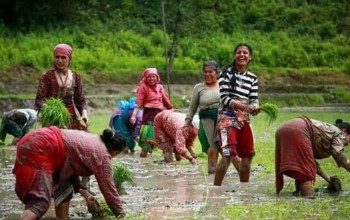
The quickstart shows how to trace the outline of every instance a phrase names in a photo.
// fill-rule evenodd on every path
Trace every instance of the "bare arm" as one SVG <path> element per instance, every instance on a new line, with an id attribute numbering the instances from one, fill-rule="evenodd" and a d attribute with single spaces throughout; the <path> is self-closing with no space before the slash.
<path id="1" fill-rule="evenodd" d="M 333 149 L 332 148 L 331 153 L 334 159 L 339 167 L 343 167 L 345 169 L 349 172 L 350 172 L 350 163 L 345 154 L 344 151 L 339 151 L 339 152 Z"/>
<path id="2" fill-rule="evenodd" d="M 331 182 L 330 179 L 330 177 L 326 174 L 324 173 L 319 164 L 317 161 L 315 161 L 317 170 L 317 174 L 320 176 L 329 183 Z"/>

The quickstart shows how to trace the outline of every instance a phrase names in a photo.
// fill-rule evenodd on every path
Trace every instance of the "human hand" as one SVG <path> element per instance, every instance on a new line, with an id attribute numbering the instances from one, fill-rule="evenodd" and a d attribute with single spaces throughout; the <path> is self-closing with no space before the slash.
<path id="1" fill-rule="evenodd" d="M 79 123 L 80 122 L 82 126 L 87 127 L 88 127 L 90 122 L 89 121 L 88 115 L 87 114 L 87 110 L 83 110 L 81 118 L 79 119 Z"/>
<path id="2" fill-rule="evenodd" d="M 254 116 L 258 115 L 261 111 L 262 110 L 258 107 L 254 106 L 253 107 L 250 113 Z"/>
<path id="3" fill-rule="evenodd" d="M 136 117 L 132 116 L 130 119 L 130 123 L 133 125 L 134 125 L 136 121 Z"/>
<path id="4" fill-rule="evenodd" d="M 249 106 L 238 101 L 232 100 L 230 103 L 230 107 L 235 110 L 237 111 L 238 110 L 243 112 L 247 112 L 248 107 Z"/>
<path id="5" fill-rule="evenodd" d="M 328 190 L 332 192 L 339 192 L 342 188 L 342 184 L 340 179 L 336 176 L 332 176 L 328 179 L 330 179 L 329 183 Z"/>
<path id="6" fill-rule="evenodd" d="M 85 123 L 87 126 L 88 126 L 90 122 L 88 117 L 87 116 L 83 116 L 85 117 L 82 117 L 82 119 Z"/>
<path id="7" fill-rule="evenodd" d="M 90 198 L 86 200 L 87 205 L 88 209 L 88 212 L 92 214 L 94 217 L 98 217 L 103 216 L 104 211 L 103 209 L 98 202 L 94 197 L 90 197 Z"/>
<path id="8" fill-rule="evenodd" d="M 196 159 L 194 158 L 192 158 L 189 160 L 192 165 L 196 165 Z"/>
<path id="9" fill-rule="evenodd" d="M 78 118 L 78 120 L 80 124 L 82 127 L 87 128 L 89 125 L 89 119 L 85 117 L 80 117 L 82 118 Z"/>
<path id="10" fill-rule="evenodd" d="M 191 146 L 187 147 L 186 147 L 190 153 L 192 157 L 196 159 L 197 157 L 195 152 L 194 151 L 193 147 Z"/>

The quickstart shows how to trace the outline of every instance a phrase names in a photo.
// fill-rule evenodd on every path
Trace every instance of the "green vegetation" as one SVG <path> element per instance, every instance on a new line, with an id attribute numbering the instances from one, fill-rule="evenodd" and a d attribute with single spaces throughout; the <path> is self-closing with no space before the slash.
<path id="1" fill-rule="evenodd" d="M 41 1 L 28 3 L 24 1 L 3 0 L 0 4 L 0 70 L 2 81 L 21 81 L 30 82 L 33 78 L 37 79 L 41 72 L 52 65 L 52 49 L 57 43 L 64 42 L 71 44 L 74 48 L 72 64 L 72 68 L 83 74 L 84 81 L 92 83 L 136 83 L 140 78 L 141 73 L 144 68 L 152 66 L 159 68 L 164 84 L 167 71 L 170 71 L 170 83 L 189 83 L 198 82 L 200 78 L 199 74 L 202 62 L 209 58 L 217 60 L 221 68 L 232 61 L 232 49 L 238 42 L 246 42 L 252 45 L 254 52 L 251 70 L 264 77 L 293 73 L 302 76 L 318 73 L 350 74 L 349 49 L 350 39 L 349 2 L 324 0 L 292 1 L 231 0 L 213 1 L 182 0 L 176 1 L 151 0 L 119 1 L 106 0 L 96 1 L 60 1 L 56 0 L 45 2 Z M 318 77 L 311 77 L 312 81 L 298 81 L 307 84 L 318 81 Z M 164 24 L 162 9 L 164 2 Z"/>
<path id="2" fill-rule="evenodd" d="M 288 199 L 278 198 L 263 202 L 264 203 L 254 203 L 232 204 L 226 207 L 220 212 L 219 216 L 223 216 L 218 219 L 225 219 L 225 217 L 233 217 L 239 219 L 274 219 L 278 220 L 289 219 L 295 219 L 299 220 L 306 219 L 347 219 L 347 205 L 350 201 L 349 197 L 329 197 L 327 198 L 317 198 L 313 200 L 303 199 Z"/>
<path id="3" fill-rule="evenodd" d="M 124 186 L 122 185 L 125 183 L 129 183 L 134 184 L 134 179 L 132 173 L 129 168 L 120 164 L 116 164 L 118 165 L 114 165 L 113 170 L 113 176 L 114 182 L 116 186 L 119 193 L 120 195 L 127 194 L 127 193 Z"/>
<path id="4" fill-rule="evenodd" d="M 272 103 L 265 102 L 267 103 L 263 103 L 259 108 L 261 111 L 267 115 L 267 119 L 269 124 L 273 123 L 277 118 L 278 116 L 278 106 Z"/>
<path id="5" fill-rule="evenodd" d="M 350 102 L 350 49 L 350 26 L 349 1 L 312 0 L 304 1 L 299 0 L 295 1 L 230 0 L 210 1 L 184 0 L 150 0 L 120 1 L 104 0 L 98 1 L 90 0 L 34 2 L 3 0 L 0 5 L 0 81 L 4 83 L 30 83 L 37 82 L 42 72 L 53 65 L 52 49 L 57 43 L 65 42 L 73 45 L 73 57 L 71 68 L 79 72 L 85 84 L 137 84 L 145 67 L 158 67 L 163 84 L 194 84 L 203 80 L 200 72 L 203 61 L 207 59 L 215 59 L 221 68 L 232 62 L 232 52 L 234 45 L 240 42 L 246 42 L 253 46 L 253 60 L 249 68 L 259 76 L 260 101 L 276 103 L 279 107 L 292 106 L 308 106 Z M 186 105 L 181 98 L 171 95 L 175 106 L 182 107 Z M 0 82 L 0 93 L 2 97 L 6 92 Z M 272 92 L 271 87 L 280 88 Z M 164 2 L 164 15 L 161 11 Z"/>
<path id="6" fill-rule="evenodd" d="M 40 121 L 43 127 L 53 126 L 57 126 L 61 128 L 66 128 L 70 127 L 70 115 L 67 109 L 61 99 L 55 98 L 50 98 L 46 100 L 44 105 L 43 106 L 40 111 Z"/>
<path id="7" fill-rule="evenodd" d="M 122 185 L 125 183 L 130 183 L 134 185 L 134 178 L 132 173 L 129 168 L 120 164 L 114 164 L 113 169 L 113 176 L 114 182 L 117 188 L 119 195 L 123 195 L 127 194 L 127 193 L 124 186 Z M 104 199 L 101 199 L 99 202 L 104 211 L 103 214 L 105 217 L 110 216 L 114 216 L 113 212 L 111 210 Z M 102 216 L 98 216 L 95 218 L 100 217 Z"/>

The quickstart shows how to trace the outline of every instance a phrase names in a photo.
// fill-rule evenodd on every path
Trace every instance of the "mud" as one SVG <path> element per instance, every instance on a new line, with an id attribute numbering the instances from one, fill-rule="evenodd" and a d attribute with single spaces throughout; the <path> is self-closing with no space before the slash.
<path id="1" fill-rule="evenodd" d="M 262 180 L 256 179 L 250 183 L 244 184 L 239 183 L 237 173 L 233 166 L 229 169 L 227 174 L 221 187 L 213 186 L 213 175 L 207 175 L 206 166 L 206 159 L 198 158 L 198 164 L 194 166 L 185 161 L 179 163 L 165 164 L 162 160 L 161 152 L 155 152 L 151 157 L 145 158 L 140 158 L 138 153 L 132 154 L 122 154 L 114 159 L 114 163 L 120 163 L 130 168 L 133 173 L 136 185 L 129 184 L 125 184 L 127 195 L 123 195 L 122 199 L 129 218 L 150 219 L 173 219 L 195 217 L 207 219 L 216 219 L 219 210 L 227 204 L 232 203 L 240 203 L 248 200 L 262 200 L 275 197 L 272 192 L 264 193 L 265 190 L 261 190 L 261 186 L 273 185 L 273 178 L 269 178 Z M 18 218 L 24 206 L 17 198 L 14 191 L 14 177 L 11 172 L 15 154 L 14 146 L 1 147 L 0 160 L 1 169 L 0 176 L 0 219 L 14 219 Z M 79 195 L 75 195 L 70 208 L 70 219 L 91 219 L 91 215 L 87 211 L 84 200 Z M 97 183 L 93 177 L 91 180 L 91 190 L 96 193 L 99 200 L 103 198 L 98 188 Z M 252 180 L 257 173 L 264 173 L 264 167 L 260 165 L 253 167 Z M 50 219 L 54 217 L 53 207 L 52 206 L 43 219 Z"/>
<path id="2" fill-rule="evenodd" d="M 263 164 L 253 164 L 251 175 L 251 179 L 249 183 L 240 183 L 237 171 L 231 166 L 226 175 L 222 186 L 213 186 L 214 175 L 207 175 L 206 163 L 206 159 L 198 158 L 197 165 L 193 166 L 186 161 L 182 161 L 179 163 L 165 164 L 161 154 L 158 150 L 151 156 L 147 158 L 139 158 L 139 150 L 134 154 L 120 154 L 113 161 L 113 163 L 118 163 L 128 167 L 133 173 L 136 185 L 128 184 L 124 184 L 127 194 L 121 196 L 127 214 L 126 219 L 218 219 L 223 208 L 229 204 L 241 204 L 272 201 L 277 199 L 275 194 L 274 179 L 274 173 L 268 172 Z M 17 219 L 24 208 L 23 204 L 17 199 L 14 190 L 14 177 L 11 172 L 15 155 L 15 146 L 0 146 L 0 219 Z M 83 198 L 79 195 L 75 194 L 70 207 L 70 215 L 69 219 L 92 219 L 92 217 L 88 212 Z M 92 176 L 91 181 L 91 190 L 95 193 L 99 201 L 104 200 L 98 188 L 96 180 Z M 285 182 L 285 191 L 292 192 L 294 187 L 294 182 L 290 179 Z M 54 210 L 52 204 L 43 219 L 54 219 Z M 291 199 L 291 195 L 287 195 L 287 198 Z"/>

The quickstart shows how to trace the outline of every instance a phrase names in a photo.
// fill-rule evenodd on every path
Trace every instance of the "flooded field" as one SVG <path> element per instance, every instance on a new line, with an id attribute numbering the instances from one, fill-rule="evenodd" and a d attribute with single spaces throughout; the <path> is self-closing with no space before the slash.
<path id="1" fill-rule="evenodd" d="M 343 185 L 343 191 L 336 195 L 325 194 L 326 182 L 318 177 L 314 184 L 317 193 L 315 199 L 305 199 L 293 196 L 294 186 L 294 180 L 285 177 L 285 185 L 283 191 L 278 197 L 275 193 L 274 156 L 274 131 L 282 121 L 298 116 L 301 113 L 280 113 L 279 121 L 267 127 L 262 115 L 253 122 L 256 142 L 256 155 L 253 160 L 250 183 L 240 183 L 237 171 L 231 165 L 221 187 L 213 186 L 214 175 L 207 175 L 207 164 L 206 159 L 198 158 L 195 166 L 190 165 L 185 159 L 178 164 L 163 164 L 161 152 L 157 151 L 149 158 L 139 158 L 140 148 L 136 148 L 137 152 L 133 154 L 120 154 L 113 161 L 128 167 L 133 173 L 136 185 L 125 184 L 127 195 L 121 195 L 127 215 L 124 219 L 220 219 L 224 220 L 233 219 L 349 219 L 350 191 L 350 179 L 349 174 L 346 170 L 337 167 L 333 159 L 321 160 L 321 165 L 328 175 L 337 175 L 341 178 Z M 0 219 L 17 219 L 24 207 L 17 197 L 14 191 L 14 177 L 11 173 L 15 156 L 15 146 L 0 146 Z M 80 195 L 75 194 L 70 209 L 70 219 L 92 219 L 86 208 L 85 202 Z M 307 113 L 315 118 L 331 121 L 338 117 L 350 121 L 348 113 L 318 113 Z M 96 193 L 99 201 L 103 198 L 93 177 L 91 181 L 92 191 Z M 110 115 L 92 117 L 98 124 L 107 124 Z M 55 214 L 52 206 L 43 219 L 53 219 Z M 98 133 L 101 128 L 94 128 L 93 132 Z M 346 149 L 348 155 L 350 155 L 350 149 Z M 196 152 L 200 152 L 198 145 Z"/>
<path id="2" fill-rule="evenodd" d="M 237 173 L 233 167 L 230 167 L 222 187 L 213 186 L 213 181 L 214 175 L 207 175 L 206 166 L 206 159 L 198 159 L 198 164 L 195 166 L 190 165 L 187 161 L 183 161 L 179 164 L 164 164 L 160 153 L 156 152 L 151 157 L 145 158 L 140 158 L 138 154 L 120 154 L 113 162 L 120 163 L 130 168 L 134 175 L 136 186 L 126 184 L 125 187 L 128 194 L 122 196 L 125 207 L 130 216 L 145 219 L 163 219 L 194 218 L 217 219 L 217 214 L 221 208 L 230 203 L 241 203 L 247 200 L 259 200 L 274 199 L 273 192 L 273 188 L 267 191 L 258 189 L 267 185 L 273 186 L 274 178 L 268 178 L 265 180 L 258 180 L 254 178 L 254 173 L 259 172 L 265 172 L 261 166 L 254 169 L 251 183 L 243 184 L 239 183 Z M 17 219 L 24 207 L 17 198 L 14 192 L 14 177 L 11 172 L 15 155 L 15 146 L 7 146 L 1 148 L 0 159 L 1 168 L 0 179 L 0 219 Z M 82 219 L 91 218 L 90 214 L 88 213 L 83 198 L 75 194 L 70 211 L 70 219 Z M 96 181 L 92 178 L 91 183 L 92 187 L 92 191 L 96 193 L 98 198 L 103 198 L 98 189 Z M 54 216 L 52 207 L 44 217 L 47 219 Z"/>

